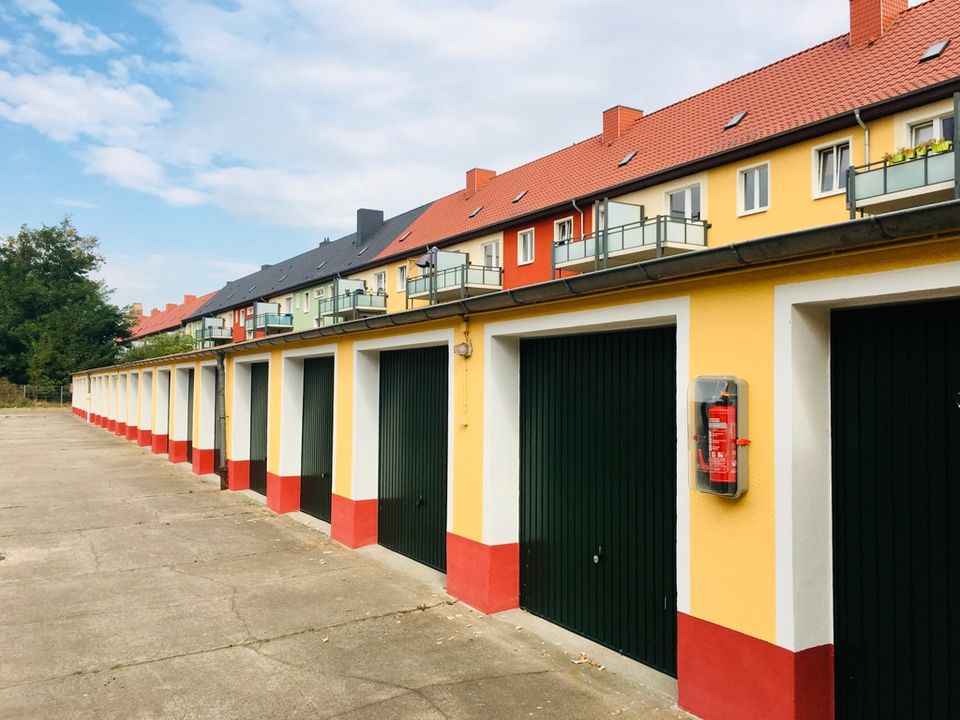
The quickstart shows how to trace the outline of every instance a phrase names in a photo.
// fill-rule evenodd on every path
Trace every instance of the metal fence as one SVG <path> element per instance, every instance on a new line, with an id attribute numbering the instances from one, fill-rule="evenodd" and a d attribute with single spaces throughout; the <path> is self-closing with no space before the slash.
<path id="1" fill-rule="evenodd" d="M 71 403 L 72 399 L 71 386 L 67 385 L 50 386 L 34 385 L 20 385 L 22 392 L 22 398 L 24 401 L 43 402 L 62 405 Z"/>

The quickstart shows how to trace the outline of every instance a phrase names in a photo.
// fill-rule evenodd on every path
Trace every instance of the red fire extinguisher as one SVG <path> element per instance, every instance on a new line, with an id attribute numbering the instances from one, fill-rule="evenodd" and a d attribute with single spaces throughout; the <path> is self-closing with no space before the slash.
<path id="1" fill-rule="evenodd" d="M 730 403 L 729 396 L 723 392 L 718 402 L 709 406 L 707 413 L 707 441 L 708 460 L 703 457 L 703 443 L 698 449 L 698 461 L 701 471 L 707 473 L 712 488 L 721 492 L 728 492 L 737 479 L 737 431 L 736 406 Z"/>

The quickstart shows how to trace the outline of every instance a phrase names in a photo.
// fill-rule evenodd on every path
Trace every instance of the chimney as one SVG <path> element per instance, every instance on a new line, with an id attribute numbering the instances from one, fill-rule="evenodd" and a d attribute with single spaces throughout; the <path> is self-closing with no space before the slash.
<path id="1" fill-rule="evenodd" d="M 478 168 L 474 168 L 466 172 L 466 197 L 468 198 L 475 194 L 492 179 L 496 176 L 496 171 Z"/>
<path id="2" fill-rule="evenodd" d="M 185 294 L 183 297 L 183 304 L 187 304 L 193 302 L 197 299 L 195 295 Z"/>
<path id="3" fill-rule="evenodd" d="M 151 318 L 155 318 L 160 312 L 158 309 L 154 308 L 152 310 L 151 308 L 150 316 Z"/>
<path id="4" fill-rule="evenodd" d="M 261 271 L 263 271 L 271 267 L 271 264 L 265 264 L 261 265 Z"/>
<path id="5" fill-rule="evenodd" d="M 900 14 L 908 9 L 908 0 L 850 0 L 850 45 L 853 46 L 877 39 L 890 27 Z"/>
<path id="6" fill-rule="evenodd" d="M 620 137 L 638 120 L 643 116 L 643 111 L 619 105 L 611 108 L 603 112 L 603 117 L 602 140 L 603 144 L 608 144 Z"/>
<path id="7" fill-rule="evenodd" d="M 165 308 L 165 312 L 169 312 L 177 307 L 177 303 L 167 303 Z"/>
<path id="8" fill-rule="evenodd" d="M 129 312 L 131 317 L 139 317 L 143 316 L 143 307 L 142 303 L 136 302 L 131 303 Z"/>
<path id="9" fill-rule="evenodd" d="M 384 214 L 382 210 L 366 209 L 362 208 L 357 210 L 357 222 L 356 239 L 355 244 L 359 246 L 371 238 L 384 224 Z"/>

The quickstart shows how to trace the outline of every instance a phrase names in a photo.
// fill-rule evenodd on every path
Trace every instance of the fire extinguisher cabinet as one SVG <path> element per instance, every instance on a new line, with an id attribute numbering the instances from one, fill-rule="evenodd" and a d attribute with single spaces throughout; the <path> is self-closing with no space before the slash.
<path id="1" fill-rule="evenodd" d="M 701 492 L 733 499 L 740 497 L 748 489 L 747 450 L 749 443 L 747 432 L 747 385 L 745 381 L 733 376 L 700 376 L 692 382 L 689 390 L 690 410 L 689 414 L 691 486 Z"/>

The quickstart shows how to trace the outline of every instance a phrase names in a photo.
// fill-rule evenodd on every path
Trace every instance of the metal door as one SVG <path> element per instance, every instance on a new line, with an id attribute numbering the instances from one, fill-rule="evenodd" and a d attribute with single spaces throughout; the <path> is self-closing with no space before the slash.
<path id="1" fill-rule="evenodd" d="M 833 558 L 836 718 L 960 718 L 960 485 L 960 300 L 833 311 L 831 323 Z"/>
<path id="2" fill-rule="evenodd" d="M 334 359 L 330 357 L 305 359 L 303 370 L 303 404 L 300 507 L 302 511 L 326 521 L 330 522 L 332 484 L 333 432 Z"/>
<path id="3" fill-rule="evenodd" d="M 521 607 L 666 673 L 676 675 L 676 437 L 675 328 L 658 328 L 632 331 L 523 340 L 520 345 L 520 481 Z"/>
<path id="4" fill-rule="evenodd" d="M 266 496 L 266 484 L 268 417 L 267 413 L 268 399 L 269 363 L 264 362 L 251 364 L 250 415 L 250 454 L 249 459 L 250 489 Z"/>
<path id="5" fill-rule="evenodd" d="M 448 422 L 448 372 L 449 350 L 445 347 L 426 348 L 383 352 L 380 356 L 379 475 L 378 532 L 381 545 L 442 571 L 446 569 L 447 444 Z"/>
<path id="6" fill-rule="evenodd" d="M 193 456 L 193 427 L 194 405 L 195 377 L 195 371 L 192 367 L 188 372 L 187 407 L 187 426 L 186 449 L 186 456 L 187 462 L 192 462 Z"/>

